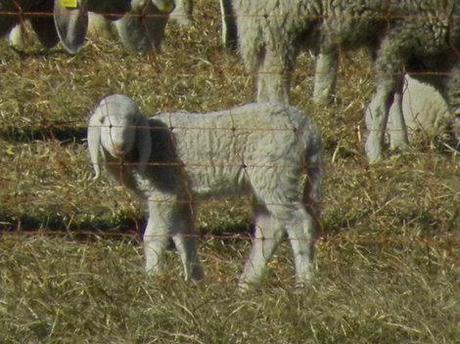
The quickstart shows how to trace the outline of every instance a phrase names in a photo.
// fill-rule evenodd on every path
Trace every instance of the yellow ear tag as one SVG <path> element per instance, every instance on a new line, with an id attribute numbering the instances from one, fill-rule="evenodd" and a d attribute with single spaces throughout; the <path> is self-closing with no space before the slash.
<path id="1" fill-rule="evenodd" d="M 70 8 L 74 9 L 78 7 L 78 0 L 60 0 L 60 2 L 63 7 Z"/>

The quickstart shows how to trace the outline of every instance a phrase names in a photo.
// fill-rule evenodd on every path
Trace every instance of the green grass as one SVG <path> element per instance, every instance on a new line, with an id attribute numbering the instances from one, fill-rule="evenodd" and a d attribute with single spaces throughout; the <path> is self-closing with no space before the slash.
<path id="1" fill-rule="evenodd" d="M 124 93 L 134 97 L 146 114 L 180 110 L 204 112 L 246 103 L 254 99 L 253 79 L 245 71 L 238 57 L 221 50 L 217 1 L 204 0 L 196 5 L 197 24 L 188 30 L 169 26 L 162 55 L 145 57 L 125 52 L 116 42 L 94 39 L 78 56 L 69 56 L 59 49 L 44 53 L 35 42 L 23 54 L 11 50 L 5 41 L 0 41 L 0 230 L 0 343 L 407 343 L 460 343 L 460 157 L 432 141 L 423 140 L 402 156 L 395 154 L 376 166 L 369 167 L 363 152 L 364 127 L 363 114 L 373 92 L 373 72 L 367 56 L 361 52 L 344 55 L 339 80 L 337 102 L 329 107 L 315 107 L 311 102 L 313 71 L 310 57 L 302 55 L 293 80 L 293 103 L 314 118 L 322 130 L 326 148 L 325 198 L 323 204 L 323 239 L 318 243 L 317 274 L 311 286 L 301 291 L 293 289 L 293 272 L 290 249 L 285 242 L 272 262 L 262 287 L 246 294 L 237 293 L 236 285 L 251 244 L 245 237 L 252 227 L 248 199 L 205 202 L 199 217 L 199 230 L 211 240 L 202 240 L 200 250 L 206 270 L 206 282 L 198 285 L 182 283 L 180 265 L 175 254 L 169 254 L 164 275 L 156 279 L 147 278 L 142 270 L 143 258 L 139 235 L 145 223 L 143 205 L 105 177 L 94 183 L 86 147 L 86 120 L 100 98 L 111 93 Z"/>

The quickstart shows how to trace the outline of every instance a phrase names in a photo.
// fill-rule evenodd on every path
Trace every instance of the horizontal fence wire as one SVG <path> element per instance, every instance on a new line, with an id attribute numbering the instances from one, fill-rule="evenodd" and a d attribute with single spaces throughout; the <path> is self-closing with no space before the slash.
<path id="1" fill-rule="evenodd" d="M 370 19 L 379 21 L 400 20 L 429 21 L 435 19 L 442 19 L 446 20 L 450 18 L 454 20 L 460 19 L 460 15 L 451 14 L 447 9 L 443 12 L 440 8 L 437 13 L 419 14 L 403 14 L 389 13 L 379 14 L 375 13 L 369 14 L 348 14 L 344 13 L 338 14 L 305 14 L 299 15 L 290 13 L 288 17 L 294 19 L 299 18 L 313 20 L 339 19 L 350 20 Z M 0 10 L 0 16 L 16 16 L 21 15 L 27 17 L 37 17 L 68 16 L 71 14 L 63 13 L 56 14 L 52 12 L 28 10 L 24 10 L 18 3 L 16 10 Z M 239 13 L 238 16 L 239 20 L 258 18 L 265 20 L 269 18 L 278 19 L 286 18 L 286 15 L 280 15 L 272 13 L 258 14 Z M 170 13 L 138 13 L 130 12 L 129 15 L 133 17 L 146 18 L 170 18 Z M 121 18 L 125 15 L 118 12 L 95 12 L 109 18 Z M 218 17 L 234 19 L 235 15 L 222 14 Z M 189 14 L 173 13 L 173 17 L 184 17 Z M 66 8 L 69 10 L 76 10 L 79 8 Z M 427 12 L 435 12 L 428 9 Z M 373 12 L 372 9 L 368 11 Z"/>
<path id="2" fill-rule="evenodd" d="M 388 235 L 362 238 L 348 238 L 340 237 L 336 238 L 326 235 L 313 240 L 319 244 L 345 245 L 349 244 L 366 246 L 373 245 L 406 245 L 429 246 L 437 247 L 447 242 L 451 245 L 458 245 L 460 241 L 458 236 L 452 235 L 438 236 L 434 238 L 406 238 Z M 228 167 L 245 169 L 252 168 L 277 169 L 286 167 L 285 165 L 274 163 L 264 163 L 248 161 L 241 157 L 241 161 L 215 160 L 164 162 L 150 161 L 142 165 L 154 167 L 177 167 L 186 166 L 192 168 L 215 168 L 216 166 L 224 168 Z M 236 134 L 240 131 L 261 132 L 273 133 L 291 131 L 297 133 L 297 128 L 268 128 L 252 127 L 244 128 L 232 126 L 228 127 L 205 127 L 192 125 L 190 126 L 171 126 L 167 128 L 171 133 L 171 143 L 176 140 L 175 133 L 182 130 L 209 131 L 228 131 Z M 452 20 L 460 20 L 460 16 L 450 15 L 440 12 L 435 15 L 400 15 L 386 14 L 369 16 L 374 20 L 401 20 L 430 21 L 434 18 L 448 18 Z M 15 234 L 37 236 L 58 236 L 64 237 L 75 234 L 70 231 L 29 231 L 21 226 L 19 221 L 17 229 L 12 231 L 0 231 L 0 235 L 11 235 Z M 17 11 L 0 11 L 0 17 L 20 17 L 20 22 L 35 17 L 50 17 L 55 15 L 50 12 L 24 11 L 15 1 Z M 231 234 L 219 235 L 200 233 L 192 235 L 183 235 L 205 241 L 212 240 L 242 240 L 253 241 L 255 236 L 247 234 Z M 140 236 L 138 230 L 131 230 L 126 233 L 119 233 L 79 230 L 75 235 L 84 235 L 90 237 L 125 237 L 140 241 Z M 355 20 L 367 17 L 363 16 L 340 15 L 334 16 L 316 15 L 302 17 L 313 20 L 324 20 L 330 18 L 338 19 Z M 71 125 L 75 127 L 87 128 L 86 122 L 71 120 L 67 122 L 62 121 L 58 123 L 48 122 L 49 130 L 62 126 Z M 190 194 L 186 199 L 178 200 L 151 199 L 151 201 L 160 203 L 169 202 L 188 204 L 192 205 L 194 201 L 190 200 Z M 136 167 L 140 163 L 126 161 L 107 162 L 107 165 L 123 167 Z M 241 14 L 240 20 L 272 17 L 276 19 L 276 15 L 253 15 Z M 449 73 L 440 71 L 426 71 L 412 74 L 445 76 Z M 131 14 L 144 18 L 164 18 L 168 16 L 163 14 Z M 162 128 L 136 126 L 129 126 L 133 129 L 165 130 Z M 101 13 L 105 16 L 116 18 L 122 18 L 119 13 Z M 273 205 L 290 206 L 291 203 L 269 203 L 263 205 Z M 306 206 L 318 206 L 318 204 L 305 202 Z M 259 74 L 274 74 L 269 71 L 260 71 Z M 395 131 L 399 131 L 404 129 L 389 129 Z M 191 73 L 183 76 L 195 76 Z M 295 17 L 294 13 L 289 17 Z M 262 239 L 273 239 L 268 237 Z M 199 201 L 204 203 L 209 201 Z"/>

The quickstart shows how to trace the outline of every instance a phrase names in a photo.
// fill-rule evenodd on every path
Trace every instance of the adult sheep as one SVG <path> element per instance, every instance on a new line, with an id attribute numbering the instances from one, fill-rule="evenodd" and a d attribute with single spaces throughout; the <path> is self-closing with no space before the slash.
<path id="1" fill-rule="evenodd" d="M 52 48 L 60 41 L 68 52 L 74 54 L 78 52 L 84 44 L 88 25 L 88 11 L 102 14 L 110 20 L 117 20 L 117 29 L 122 42 L 127 47 L 143 52 L 159 47 L 163 38 L 164 29 L 168 19 L 169 14 L 174 8 L 173 0 L 70 0 L 66 1 L 60 0 L 46 0 L 42 1 L 24 0 L 0 0 L 0 12 L 3 18 L 0 22 L 0 38 L 13 31 L 13 44 L 20 44 L 20 29 L 16 26 L 25 20 L 29 20 L 41 43 L 47 48 Z"/>
<path id="2" fill-rule="evenodd" d="M 195 219 L 196 215 L 195 206 L 198 201 L 212 198 L 248 194 L 254 197 L 256 224 L 256 231 L 252 251 L 240 280 L 240 287 L 245 288 L 259 281 L 271 256 L 284 233 L 288 234 L 294 255 L 297 286 L 308 282 L 312 274 L 315 239 L 318 223 L 316 206 L 319 200 L 322 171 L 321 160 L 322 146 L 319 130 L 300 110 L 285 105 L 267 104 L 252 104 L 223 111 L 203 114 L 183 113 L 161 113 L 149 119 L 142 115 L 132 99 L 122 95 L 112 95 L 101 101 L 90 118 L 88 132 L 88 147 L 97 178 L 100 174 L 101 155 L 105 161 L 105 167 L 111 176 L 147 202 L 149 217 L 144 236 L 144 245 L 147 271 L 153 273 L 160 272 L 161 258 L 171 236 L 184 264 L 185 279 L 201 279 L 203 274 L 196 250 Z M 307 176 L 302 187 L 302 179 Z"/>
<path id="3" fill-rule="evenodd" d="M 460 44 L 460 2 L 452 0 L 409 0 L 403 1 L 357 0 L 233 0 L 237 19 L 241 54 L 248 70 L 257 75 L 257 100 L 287 103 L 289 99 L 290 75 L 294 69 L 297 55 L 302 48 L 314 49 L 318 55 L 315 77 L 315 97 L 327 97 L 334 87 L 338 50 L 368 47 L 375 57 L 376 81 L 376 90 L 366 112 L 366 121 L 368 136 L 365 147 L 368 158 L 371 163 L 381 160 L 383 152 L 384 134 L 390 106 L 394 103 L 396 115 L 395 122 L 398 134 L 394 136 L 393 147 L 404 149 L 408 143 L 401 107 L 404 72 L 410 73 L 414 77 L 432 85 L 444 96 L 453 115 L 460 112 L 458 92 L 458 69 L 454 68 L 458 63 Z"/>

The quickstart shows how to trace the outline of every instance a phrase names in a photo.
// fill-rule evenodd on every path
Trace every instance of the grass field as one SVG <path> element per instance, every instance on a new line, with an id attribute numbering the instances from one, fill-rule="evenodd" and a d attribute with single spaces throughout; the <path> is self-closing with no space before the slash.
<path id="1" fill-rule="evenodd" d="M 317 273 L 311 287 L 295 291 L 290 248 L 284 243 L 272 262 L 262 288 L 244 294 L 237 291 L 236 284 L 251 244 L 246 238 L 252 227 L 248 199 L 204 203 L 198 220 L 203 238 L 200 249 L 206 271 L 206 281 L 198 285 L 182 283 L 180 265 L 174 253 L 169 253 L 165 275 L 153 280 L 142 273 L 143 257 L 139 235 L 145 223 L 142 205 L 128 193 L 105 178 L 93 182 L 85 141 L 87 116 L 102 97 L 112 93 L 125 93 L 135 98 L 145 113 L 182 110 L 205 112 L 250 102 L 254 99 L 253 82 L 238 58 L 221 50 L 217 1 L 203 0 L 196 6 L 197 22 L 188 30 L 169 25 L 163 53 L 156 56 L 138 56 L 122 50 L 118 43 L 93 38 L 81 54 L 71 57 L 59 49 L 45 52 L 34 42 L 22 54 L 12 50 L 5 41 L 0 41 L 0 279 L 0 343 L 460 343 L 460 157 L 436 141 L 422 140 L 404 155 L 395 154 L 379 164 L 369 167 L 363 152 L 364 122 L 362 116 L 373 90 L 373 71 L 366 53 L 358 52 L 343 55 L 336 104 L 319 108 L 311 103 L 313 71 L 310 56 L 302 55 L 294 77 L 293 103 L 314 118 L 322 130 L 326 147 L 326 172 L 322 238 L 318 244 Z"/>

